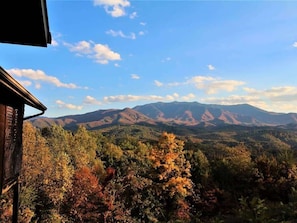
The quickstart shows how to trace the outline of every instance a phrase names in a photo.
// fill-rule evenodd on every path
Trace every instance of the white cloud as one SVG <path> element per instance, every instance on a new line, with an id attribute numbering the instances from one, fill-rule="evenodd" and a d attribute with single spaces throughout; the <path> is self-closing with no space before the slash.
<path id="1" fill-rule="evenodd" d="M 208 66 L 207 64 L 208 69 L 211 70 L 215 70 L 215 67 L 213 65 L 209 64 Z"/>
<path id="2" fill-rule="evenodd" d="M 293 47 L 297 47 L 297 42 L 294 42 L 293 45 Z"/>
<path id="3" fill-rule="evenodd" d="M 177 93 L 173 93 L 173 96 L 176 98 L 180 97 L 179 96 L 179 94 Z"/>
<path id="4" fill-rule="evenodd" d="M 68 104 L 60 100 L 56 100 L 56 104 L 57 104 L 59 108 L 64 108 L 74 110 L 80 110 L 84 107 L 82 106 L 77 106 L 72 104 Z"/>
<path id="5" fill-rule="evenodd" d="M 168 83 L 167 86 L 171 86 L 171 87 L 175 86 L 184 85 L 193 85 L 198 89 L 204 90 L 207 94 L 215 94 L 219 92 L 220 91 L 224 91 L 231 92 L 237 89 L 237 87 L 241 86 L 245 84 L 243 81 L 231 80 L 220 80 L 219 78 L 215 78 L 210 76 L 195 76 L 184 82 L 180 82 Z"/>
<path id="6" fill-rule="evenodd" d="M 275 102 L 269 106 L 268 105 L 266 109 L 270 111 L 282 112 L 285 113 L 292 112 L 297 113 L 297 108 L 296 104 L 292 103 Z"/>
<path id="7" fill-rule="evenodd" d="M 100 44 L 96 44 L 91 41 L 81 41 L 73 45 L 68 43 L 63 44 L 68 47 L 71 52 L 73 52 L 77 53 L 77 55 L 81 56 L 85 55 L 90 58 L 91 58 L 97 63 L 104 64 L 108 64 L 109 62 L 110 61 L 121 60 L 121 55 L 113 51 L 106 45 Z"/>
<path id="8" fill-rule="evenodd" d="M 79 42 L 74 45 L 72 45 L 68 44 L 69 48 L 71 52 L 76 52 L 80 54 L 90 54 L 92 53 L 91 42 L 83 41 L 81 41 Z"/>
<path id="9" fill-rule="evenodd" d="M 97 6 L 97 5 L 102 6 L 104 7 L 105 11 L 113 17 L 120 17 L 126 15 L 125 8 L 130 6 L 130 2 L 127 0 L 94 0 L 94 5 Z"/>
<path id="10" fill-rule="evenodd" d="M 84 103 L 87 104 L 97 105 L 101 105 L 102 103 L 94 98 L 95 97 L 90 96 L 86 96 L 85 100 L 84 98 Z"/>
<path id="11" fill-rule="evenodd" d="M 15 77 L 23 78 L 27 78 L 31 80 L 35 81 L 35 86 L 37 86 L 37 88 L 40 88 L 40 82 L 44 82 L 52 84 L 56 86 L 56 87 L 69 88 L 71 89 L 80 88 L 80 87 L 72 83 L 64 83 L 62 82 L 57 78 L 56 77 L 47 75 L 44 71 L 40 70 L 26 69 L 21 69 L 13 68 L 15 69 L 10 69 L 6 71 Z"/>
<path id="12" fill-rule="evenodd" d="M 184 101 L 188 101 L 193 100 L 196 96 L 192 93 L 189 94 L 182 97 L 183 102 Z"/>
<path id="13" fill-rule="evenodd" d="M 297 102 L 297 87 L 293 86 L 281 86 L 279 87 L 273 87 L 269 89 L 263 90 L 258 90 L 250 88 L 244 88 L 245 91 L 250 95 L 254 95 L 260 97 L 264 97 L 272 101 L 277 102 Z"/>
<path id="14" fill-rule="evenodd" d="M 131 78 L 134 79 L 140 79 L 140 76 L 136 74 L 131 74 Z"/>
<path id="15" fill-rule="evenodd" d="M 59 108 L 69 109 L 74 110 L 82 110 L 84 106 L 89 105 L 100 105 L 112 103 L 123 103 L 127 102 L 148 101 L 176 101 L 181 99 L 184 100 L 189 100 L 195 98 L 195 94 L 190 94 L 182 96 L 181 96 L 177 93 L 172 93 L 174 94 L 169 94 L 164 96 L 156 95 L 134 95 L 130 94 L 126 95 L 122 95 L 104 96 L 102 100 L 98 100 L 95 98 L 91 96 L 86 96 L 84 100 L 83 99 L 83 105 L 75 105 L 73 104 L 63 102 L 65 101 L 60 100 L 56 100 L 56 102 L 55 102 Z"/>
<path id="16" fill-rule="evenodd" d="M 110 50 L 108 46 L 108 45 L 97 44 L 94 46 L 94 50 L 95 54 L 94 57 L 96 62 L 103 64 L 107 64 L 109 60 L 121 60 L 120 54 L 117 53 Z"/>
<path id="17" fill-rule="evenodd" d="M 166 57 L 166 58 L 161 60 L 161 62 L 164 62 L 162 63 L 170 61 L 173 59 L 170 57 Z"/>
<path id="18" fill-rule="evenodd" d="M 51 41 L 51 46 L 56 47 L 60 45 L 60 42 L 62 42 L 61 39 L 63 35 L 60 33 L 55 32 L 55 33 L 52 34 Z"/>
<path id="19" fill-rule="evenodd" d="M 117 36 L 124 38 L 131 39 L 135 40 L 133 39 L 136 39 L 136 34 L 134 33 L 130 33 L 130 35 L 128 35 L 124 34 L 121 30 L 117 31 L 111 30 L 109 30 L 105 32 L 109 35 L 110 35 L 114 37 L 119 37 Z"/>
<path id="20" fill-rule="evenodd" d="M 246 95 L 233 95 L 226 97 L 208 97 L 200 100 L 203 102 L 229 105 L 234 104 L 239 104 L 246 103 L 263 109 L 269 111 L 286 112 L 290 111 L 293 112 L 297 112 L 297 87 L 291 86 L 283 86 L 279 87 L 273 87 L 269 89 L 261 90 L 246 87 L 242 89 L 246 92 Z"/>
<path id="21" fill-rule="evenodd" d="M 271 106 L 265 101 L 260 98 L 261 97 L 246 95 L 230 95 L 232 96 L 224 97 L 220 97 L 216 98 L 216 97 L 203 98 L 199 100 L 203 103 L 208 103 L 225 105 L 244 104 L 249 104 L 256 107 L 260 108 L 264 110 L 271 110 Z"/>
<path id="22" fill-rule="evenodd" d="M 146 26 L 146 23 L 144 22 L 140 22 L 140 25 L 145 26 Z"/>
<path id="23" fill-rule="evenodd" d="M 176 87 L 184 85 L 193 85 L 198 89 L 203 90 L 205 93 L 210 94 L 215 94 L 221 91 L 225 91 L 230 92 L 237 90 L 237 88 L 243 85 L 245 85 L 245 82 L 241 81 L 233 80 L 220 80 L 219 78 L 215 78 L 210 76 L 194 76 L 183 82 L 173 82 L 165 84 L 160 82 L 156 80 L 154 82 L 156 86 L 161 87 L 161 86 Z"/>
<path id="24" fill-rule="evenodd" d="M 139 31 L 138 35 L 141 36 L 145 35 L 145 32 L 143 31 Z"/>
<path id="25" fill-rule="evenodd" d="M 135 38 L 136 40 L 136 34 L 135 33 L 131 33 L 129 37 L 129 38 L 134 40 Z"/>
<path id="26" fill-rule="evenodd" d="M 159 82 L 161 81 L 155 80 L 154 83 L 157 87 L 159 87 L 163 86 L 163 83 Z"/>
<path id="27" fill-rule="evenodd" d="M 171 95 L 162 96 L 154 95 L 124 95 L 108 96 L 104 97 L 103 100 L 104 103 L 125 102 L 140 101 L 168 101 L 177 100 L 179 96 L 179 95 L 175 93 Z"/>
<path id="28" fill-rule="evenodd" d="M 257 93 L 257 90 L 253 88 L 245 87 L 244 86 L 243 90 L 249 93 Z"/>
<path id="29" fill-rule="evenodd" d="M 133 19 L 137 17 L 137 12 L 134 12 L 130 14 L 129 18 L 132 19 Z"/>
<path id="30" fill-rule="evenodd" d="M 39 83 L 35 83 L 35 88 L 37 89 L 41 89 L 41 84 Z"/>
<path id="31" fill-rule="evenodd" d="M 53 46 L 58 46 L 59 45 L 57 41 L 52 37 L 51 44 Z"/>
<path id="32" fill-rule="evenodd" d="M 184 84 L 185 83 L 175 82 L 170 82 L 172 83 L 168 83 L 167 86 L 172 87 L 174 87 L 179 86 Z"/>
<path id="33" fill-rule="evenodd" d="M 188 82 L 189 83 L 194 83 L 194 84 L 199 86 L 200 84 L 205 82 L 208 81 L 212 81 L 217 80 L 213 77 L 207 76 L 195 76 L 191 78 L 190 79 Z"/>
<path id="34" fill-rule="evenodd" d="M 183 100 L 189 100 L 195 98 L 195 94 L 190 94 L 183 96 L 181 96 L 177 93 L 172 93 L 174 94 L 169 94 L 164 96 L 154 95 L 134 95 L 130 94 L 126 95 L 122 95 L 106 96 L 100 101 L 91 96 L 86 96 L 86 97 L 83 102 L 84 104 L 93 105 L 100 105 L 112 103 L 134 102 L 141 101 L 174 101 L 182 99 Z M 63 105 L 62 103 L 59 104 Z"/>
<path id="35" fill-rule="evenodd" d="M 231 92 L 237 89 L 237 87 L 241 86 L 245 84 L 243 81 L 229 80 L 215 80 L 217 81 L 213 81 L 206 84 L 205 85 L 203 88 L 204 88 L 207 94 L 215 94 L 219 92 L 220 91 L 224 91 Z"/>
<path id="36" fill-rule="evenodd" d="M 135 101 L 142 100 L 143 98 L 142 96 L 130 95 L 118 95 L 114 96 L 107 96 L 103 98 L 103 100 L 105 103 L 118 102 L 122 102 Z"/>
<path id="37" fill-rule="evenodd" d="M 179 97 L 180 96 L 176 93 L 175 93 L 171 95 L 166 95 L 165 98 L 166 101 L 173 101 L 178 99 Z"/>
<path id="38" fill-rule="evenodd" d="M 19 81 L 19 82 L 22 86 L 27 87 L 32 85 L 32 82 L 27 80 L 23 80 L 25 81 Z"/>
<path id="39" fill-rule="evenodd" d="M 260 98 L 256 96 L 242 95 L 231 95 L 227 97 L 214 97 L 202 98 L 201 101 L 203 102 L 219 104 L 227 105 L 238 104 L 242 104 L 246 103 L 251 104 L 255 104 L 256 101 L 257 103 L 261 102 L 261 100 Z"/>

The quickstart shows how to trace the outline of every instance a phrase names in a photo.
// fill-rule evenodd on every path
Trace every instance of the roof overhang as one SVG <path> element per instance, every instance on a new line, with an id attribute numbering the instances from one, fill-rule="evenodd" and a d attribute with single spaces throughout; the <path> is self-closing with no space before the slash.
<path id="1" fill-rule="evenodd" d="M 5 89 L 5 92 L 8 92 L 16 98 L 21 102 L 30 106 L 43 112 L 47 109 L 42 103 L 29 92 L 19 83 L 9 74 L 1 67 L 0 68 L 0 89 L 3 88 Z M 9 97 L 9 95 L 3 95 L 3 97 Z"/>
<path id="2" fill-rule="evenodd" d="M 51 43 L 51 34 L 49 29 L 49 25 L 47 11 L 46 0 L 1 0 L 0 5 L 1 12 L 0 15 L 0 42 L 4 43 L 8 43 L 25 45 L 40 46 L 45 47 Z"/>

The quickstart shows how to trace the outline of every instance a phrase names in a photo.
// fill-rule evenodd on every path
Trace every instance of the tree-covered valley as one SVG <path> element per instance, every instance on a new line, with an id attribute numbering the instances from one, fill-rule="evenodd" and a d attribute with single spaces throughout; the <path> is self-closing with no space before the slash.
<path id="1" fill-rule="evenodd" d="M 23 128 L 23 160 L 20 178 L 20 193 L 19 222 L 132 222 L 191 222 L 195 223 L 204 222 L 296 222 L 297 216 L 297 140 L 295 128 L 259 127 L 252 127 L 233 125 L 226 125 L 208 128 L 172 126 L 119 125 L 91 131 L 82 126 L 70 131 L 58 125 L 38 129 L 29 122 L 25 122 Z M 12 196 L 11 191 L 1 196 L 1 222 L 9 222 L 12 214 Z"/>

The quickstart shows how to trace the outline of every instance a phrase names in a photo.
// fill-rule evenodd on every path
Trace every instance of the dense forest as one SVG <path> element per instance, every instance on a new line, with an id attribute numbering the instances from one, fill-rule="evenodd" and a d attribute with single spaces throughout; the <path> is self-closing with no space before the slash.
<path id="1" fill-rule="evenodd" d="M 123 222 L 131 223 L 136 222 L 181 222 L 185 223 L 214 222 L 238 223 L 253 222 L 296 222 L 297 216 L 297 141 L 296 132 L 277 129 L 248 128 L 241 131 L 235 128 L 212 131 L 201 130 L 199 135 L 190 134 L 192 130 L 187 130 L 186 134 L 180 134 L 179 130 L 173 128 L 158 132 L 150 131 L 141 127 L 132 129 L 120 127 L 103 131 L 88 131 L 83 125 L 73 132 L 56 125 L 41 129 L 35 127 L 29 122 L 25 122 L 23 128 L 23 164 L 20 179 L 21 188 L 20 197 L 19 222 L 46 222 L 50 223 L 73 222 L 100 222 L 104 223 Z M 0 197 L 0 222 L 9 222 L 12 214 L 12 197 L 10 191 Z"/>

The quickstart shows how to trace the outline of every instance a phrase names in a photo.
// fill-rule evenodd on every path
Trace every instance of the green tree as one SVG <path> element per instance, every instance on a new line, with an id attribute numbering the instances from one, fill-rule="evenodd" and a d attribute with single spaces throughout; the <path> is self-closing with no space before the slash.
<path id="1" fill-rule="evenodd" d="M 250 151 L 243 145 L 237 145 L 239 146 L 231 147 L 221 146 L 217 147 L 217 151 L 216 158 L 212 162 L 212 170 L 213 178 L 218 184 L 219 188 L 230 192 L 235 200 L 239 200 L 237 199 L 244 194 L 247 195 L 251 192 L 251 183 L 253 182 L 254 170 L 253 164 Z"/>
<path id="2" fill-rule="evenodd" d="M 205 186 L 208 182 L 208 180 L 211 174 L 211 169 L 210 164 L 207 157 L 206 156 L 199 148 L 197 151 L 193 151 L 193 150 L 187 152 L 186 154 L 191 164 L 191 170 L 192 180 L 194 184 L 201 184 Z"/>
<path id="3" fill-rule="evenodd" d="M 71 147 L 70 152 L 71 156 L 73 159 L 75 168 L 79 169 L 80 168 L 86 166 L 93 167 L 96 162 L 96 155 L 97 145 L 96 138 L 91 135 L 86 129 L 84 126 L 79 126 L 79 127 L 75 133 L 72 141 L 71 142 Z"/>
<path id="4" fill-rule="evenodd" d="M 286 203 L 289 201 L 290 194 L 292 193 L 292 189 L 297 187 L 297 166 L 283 161 L 279 162 L 276 157 L 272 156 L 262 155 L 257 157 L 255 161 L 255 167 L 258 171 L 255 177 L 256 188 L 257 188 L 260 195 L 267 200 L 274 201 L 280 201 Z"/>
<path id="5" fill-rule="evenodd" d="M 157 216 L 161 214 L 160 206 L 158 203 L 158 197 L 156 197 L 153 189 L 154 185 L 150 177 L 150 173 L 152 169 L 151 163 L 148 158 L 150 145 L 140 142 L 134 141 L 124 143 L 130 147 L 122 149 L 123 153 L 122 158 L 117 163 L 115 167 L 116 169 L 116 173 L 113 178 L 108 181 L 104 188 L 104 192 L 109 202 L 109 211 L 105 213 L 108 218 L 108 222 L 118 222 L 116 221 L 125 222 L 158 222 Z M 110 166 L 107 170 L 111 169 Z M 121 146 L 125 146 L 123 143 Z"/>
<path id="6" fill-rule="evenodd" d="M 123 151 L 120 146 L 117 145 L 113 143 L 106 143 L 103 148 L 102 151 L 101 156 L 102 160 L 106 161 L 108 166 L 112 166 L 119 162 L 123 155 L 124 155 Z"/>

